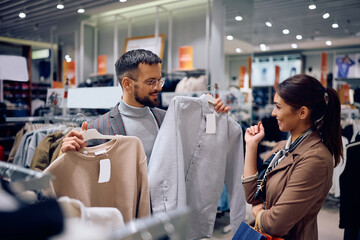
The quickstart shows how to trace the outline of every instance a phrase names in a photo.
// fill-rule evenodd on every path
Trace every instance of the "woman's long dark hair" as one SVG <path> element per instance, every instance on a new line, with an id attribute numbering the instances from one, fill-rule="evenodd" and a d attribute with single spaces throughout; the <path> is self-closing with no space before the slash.
<path id="1" fill-rule="evenodd" d="M 336 91 L 332 88 L 324 88 L 318 80 L 310 76 L 303 74 L 298 74 L 287 79 L 278 85 L 276 91 L 282 99 L 296 110 L 305 105 L 310 111 L 310 116 L 313 123 L 313 129 L 319 131 L 323 141 L 335 159 L 335 167 L 340 161 L 340 159 L 343 155 L 343 148 L 341 136 L 340 115 L 340 102 Z"/>

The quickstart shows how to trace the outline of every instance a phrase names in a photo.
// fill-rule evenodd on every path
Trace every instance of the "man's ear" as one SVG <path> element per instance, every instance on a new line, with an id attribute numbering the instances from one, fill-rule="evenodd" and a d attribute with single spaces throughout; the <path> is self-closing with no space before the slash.
<path id="1" fill-rule="evenodd" d="M 130 78 L 126 77 L 123 77 L 122 81 L 121 79 L 122 83 L 123 89 L 128 89 L 132 86 L 131 85 L 133 82 Z"/>
<path id="2" fill-rule="evenodd" d="M 309 109 L 305 106 L 301 106 L 303 107 L 300 107 L 299 111 L 299 115 L 300 119 L 304 119 L 308 117 L 310 113 Z"/>

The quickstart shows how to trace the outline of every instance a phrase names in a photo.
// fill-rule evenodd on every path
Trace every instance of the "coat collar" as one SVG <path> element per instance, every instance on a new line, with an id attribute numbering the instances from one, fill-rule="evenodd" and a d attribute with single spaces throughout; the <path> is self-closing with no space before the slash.
<path id="1" fill-rule="evenodd" d="M 305 152 L 306 152 L 306 150 L 319 143 L 322 141 L 320 136 L 318 132 L 313 132 L 307 136 L 292 153 L 285 157 L 270 173 L 271 174 L 290 165 L 294 163 L 296 157 L 301 154 Z M 278 146 L 274 148 L 274 152 L 275 152 L 285 147 L 285 145 L 286 141 L 282 141 Z"/>

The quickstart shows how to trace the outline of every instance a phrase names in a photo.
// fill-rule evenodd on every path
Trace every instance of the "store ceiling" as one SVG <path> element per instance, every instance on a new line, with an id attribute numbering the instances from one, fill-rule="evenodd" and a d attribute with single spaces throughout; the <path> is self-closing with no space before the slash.
<path id="1" fill-rule="evenodd" d="M 234 41 L 225 40 L 225 53 L 230 54 L 235 54 L 235 48 L 241 48 L 243 53 L 256 52 L 260 51 L 260 44 L 266 44 L 272 51 L 291 50 L 291 43 L 297 43 L 299 49 L 330 47 L 325 45 L 325 40 L 332 40 L 332 46 L 339 46 L 360 45 L 360 0 L 319 0 L 313 1 L 318 7 L 314 10 L 308 10 L 309 0 L 223 0 L 225 7 L 225 35 L 233 35 Z M 126 11 L 129 17 L 135 17 L 136 15 L 155 14 L 154 8 L 158 5 L 162 6 L 160 12 L 173 9 L 190 7 L 194 5 L 204 4 L 204 9 L 208 0 L 156 0 L 152 1 L 140 0 L 132 0 L 122 3 L 117 0 L 63 0 L 65 8 L 61 10 L 55 8 L 59 1 L 55 0 L 1 0 L 0 5 L 0 36 L 46 42 L 51 43 L 50 29 L 56 29 L 57 25 L 73 17 L 83 18 L 87 15 L 107 16 L 122 13 L 126 18 Z M 23 20 L 17 16 L 22 9 L 28 15 Z M 87 11 L 83 15 L 79 15 L 76 10 L 81 7 Z M 330 12 L 330 17 L 326 20 L 321 17 L 326 12 Z M 236 15 L 242 15 L 243 21 L 234 20 Z M 273 23 L 270 29 L 265 24 L 268 19 Z M 330 26 L 336 21 L 340 27 L 335 29 Z M 291 32 L 285 36 L 282 32 L 285 27 Z M 299 33 L 304 37 L 300 41 L 294 37 Z M 134 10 L 141 5 L 141 10 Z"/>

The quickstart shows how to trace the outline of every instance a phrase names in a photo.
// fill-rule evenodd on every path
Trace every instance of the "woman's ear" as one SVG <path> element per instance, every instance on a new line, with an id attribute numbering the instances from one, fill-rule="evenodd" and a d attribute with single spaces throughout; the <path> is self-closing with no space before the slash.
<path id="1" fill-rule="evenodd" d="M 299 111 L 299 115 L 300 119 L 307 119 L 305 118 L 309 117 L 310 112 L 308 108 L 305 106 L 301 106 L 303 107 L 300 107 Z"/>

